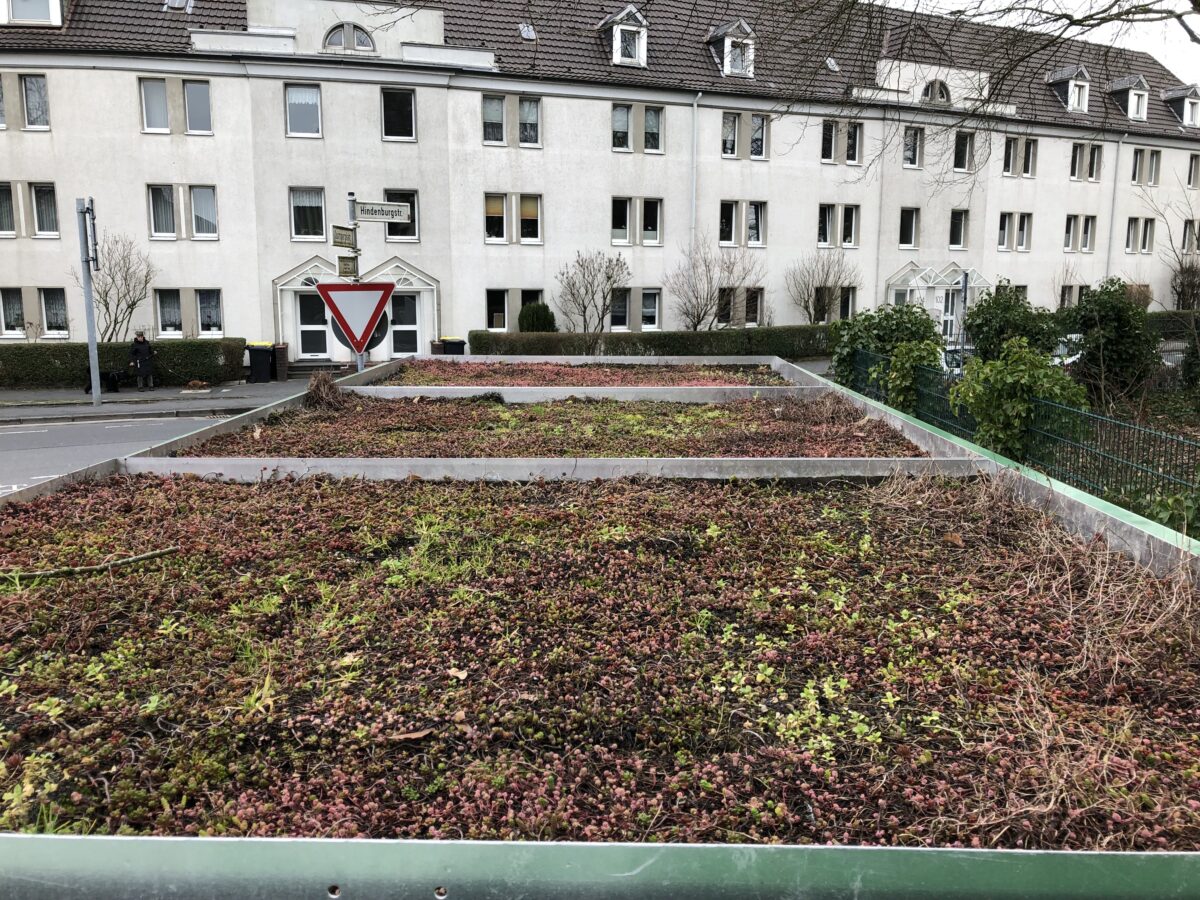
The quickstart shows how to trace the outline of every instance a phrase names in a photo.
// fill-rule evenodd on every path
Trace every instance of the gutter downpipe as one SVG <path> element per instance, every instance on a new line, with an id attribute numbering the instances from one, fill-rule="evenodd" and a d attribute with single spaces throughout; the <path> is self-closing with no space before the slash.
<path id="1" fill-rule="evenodd" d="M 1117 231 L 1117 224 L 1115 220 L 1115 214 L 1121 162 L 1120 156 L 1122 147 L 1129 134 L 1125 132 L 1118 141 L 1116 155 L 1113 168 L 1114 174 L 1109 220 L 1110 226 L 1110 237 L 1107 248 L 1105 278 L 1112 277 L 1112 266 L 1113 244 Z"/>
<path id="2" fill-rule="evenodd" d="M 692 153 L 691 166 L 692 170 L 691 197 L 691 220 L 690 231 L 692 248 L 696 245 L 698 189 L 698 104 L 703 95 L 702 91 L 696 93 L 692 105 Z"/>

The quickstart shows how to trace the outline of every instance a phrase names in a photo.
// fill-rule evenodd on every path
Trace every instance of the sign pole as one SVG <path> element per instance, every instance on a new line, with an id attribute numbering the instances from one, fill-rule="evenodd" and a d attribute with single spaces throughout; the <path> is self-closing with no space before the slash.
<path id="1" fill-rule="evenodd" d="M 81 273 L 81 283 L 83 291 L 88 340 L 88 352 L 93 406 L 100 407 L 102 403 L 100 375 L 94 303 L 94 295 L 92 274 L 93 268 L 99 271 L 99 259 L 93 243 L 95 234 L 94 205 L 92 199 L 77 198 L 76 204 L 80 247 Z"/>
<path id="2" fill-rule="evenodd" d="M 351 251 L 356 261 L 356 272 L 351 281 L 356 284 L 360 282 L 357 263 L 361 252 L 358 245 L 358 227 L 356 201 L 356 192 L 348 192 L 349 226 L 353 233 L 353 242 L 354 246 Z M 357 355 L 357 371 L 361 373 L 365 370 L 365 352 L 359 351 Z"/>

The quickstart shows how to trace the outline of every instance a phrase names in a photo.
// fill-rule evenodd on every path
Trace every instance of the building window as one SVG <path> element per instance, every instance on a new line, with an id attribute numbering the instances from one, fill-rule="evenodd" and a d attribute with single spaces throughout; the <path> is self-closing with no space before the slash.
<path id="1" fill-rule="evenodd" d="M 206 81 L 184 81 L 183 85 L 185 108 L 186 131 L 190 134 L 198 134 L 205 135 L 213 133 L 211 111 L 210 83 Z"/>
<path id="2" fill-rule="evenodd" d="M 900 226 L 899 243 L 902 248 L 914 248 L 918 246 L 919 234 L 919 209 L 913 208 L 902 208 L 900 214 Z"/>
<path id="3" fill-rule="evenodd" d="M 1193 189 L 1200 187 L 1200 154 L 1191 154 L 1189 160 L 1187 180 L 1187 187 Z"/>
<path id="4" fill-rule="evenodd" d="M 483 143 L 502 145 L 506 143 L 504 121 L 504 100 L 503 96 L 483 95 L 482 101 Z"/>
<path id="5" fill-rule="evenodd" d="M 65 292 L 64 288 L 43 288 L 38 291 L 43 314 L 44 335 L 60 337 L 67 336 L 69 332 L 69 328 Z"/>
<path id="6" fill-rule="evenodd" d="M 612 109 L 612 148 L 615 150 L 628 151 L 632 149 L 630 127 L 630 123 L 632 108 L 628 105 L 614 105 Z"/>
<path id="7" fill-rule="evenodd" d="M 305 188 L 290 188 L 290 199 L 293 240 L 325 240 L 324 205 L 324 188 L 303 187 Z"/>
<path id="8" fill-rule="evenodd" d="M 175 197 L 173 185 L 149 185 L 148 192 L 150 210 L 151 236 L 157 238 L 173 238 L 177 236 L 175 212 Z"/>
<path id="9" fill-rule="evenodd" d="M 998 240 L 998 249 L 1004 251 L 1008 251 L 1012 250 L 1012 235 L 1013 213 L 1009 212 L 1002 212 L 1000 215 Z"/>
<path id="10" fill-rule="evenodd" d="M 1026 139 L 1024 145 L 1024 149 L 1022 169 L 1022 176 L 1031 178 L 1036 176 L 1038 141 L 1035 139 Z"/>
<path id="11" fill-rule="evenodd" d="M 0 185 L 0 237 L 15 237 L 15 209 L 11 184 L 3 181 Z"/>
<path id="12" fill-rule="evenodd" d="M 169 132 L 169 120 L 166 90 L 166 81 L 162 79 L 140 79 L 143 116 L 143 130 L 147 132 L 155 132 L 164 133 Z"/>
<path id="13" fill-rule="evenodd" d="M 716 320 L 718 324 L 726 325 L 731 323 L 734 294 L 734 288 L 718 288 L 718 299 L 716 315 Z"/>
<path id="14" fill-rule="evenodd" d="M 1133 253 L 1137 252 L 1139 228 L 1140 226 L 1140 219 L 1131 216 L 1127 221 L 1127 230 L 1126 253 Z"/>
<path id="15" fill-rule="evenodd" d="M 733 157 L 737 156 L 738 135 L 740 116 L 736 113 L 724 112 L 722 119 L 722 155 L 726 157 Z"/>
<path id="16" fill-rule="evenodd" d="M 1133 152 L 1132 163 L 1131 184 L 1140 184 L 1144 173 L 1145 154 L 1145 150 L 1136 148 Z"/>
<path id="17" fill-rule="evenodd" d="M 854 317 L 856 309 L 856 288 L 852 286 L 845 286 L 840 289 L 839 316 L 840 320 L 848 320 Z"/>
<path id="18" fill-rule="evenodd" d="M 541 197 L 537 195 L 520 195 L 520 239 L 522 243 L 539 243 L 543 240 L 540 221 L 541 205 Z"/>
<path id="19" fill-rule="evenodd" d="M 369 52 L 374 50 L 375 46 L 370 34 L 363 27 L 350 23 L 341 23 L 333 28 L 327 33 L 324 43 L 324 49 L 336 51 L 350 50 L 362 52 Z"/>
<path id="20" fill-rule="evenodd" d="M 626 288 L 618 288 L 612 290 L 610 312 L 610 326 L 612 330 L 628 330 L 629 324 L 629 310 L 630 290 Z"/>
<path id="21" fill-rule="evenodd" d="M 907 167 L 918 168 L 922 166 L 923 160 L 924 128 L 910 127 L 905 127 L 903 150 L 903 165 Z"/>
<path id="22" fill-rule="evenodd" d="M 953 166 L 956 171 L 963 172 L 971 172 L 974 167 L 974 133 L 960 131 L 955 134 L 955 142 Z"/>
<path id="23" fill-rule="evenodd" d="M 540 100 L 536 98 L 521 97 L 518 105 L 519 119 L 519 145 L 534 147 L 540 146 Z"/>
<path id="24" fill-rule="evenodd" d="M 5 102 L 3 84 L 0 80 L 0 130 L 3 130 L 7 127 L 6 123 Z"/>
<path id="25" fill-rule="evenodd" d="M 307 84 L 286 84 L 285 88 L 286 104 L 286 132 L 287 136 L 308 137 L 321 137 L 321 93 L 319 85 Z"/>
<path id="26" fill-rule="evenodd" d="M 922 99 L 925 102 L 940 103 L 951 103 L 951 94 L 946 84 L 940 80 L 933 80 L 925 84 L 922 93 Z"/>
<path id="27" fill-rule="evenodd" d="M 52 0 L 10 0 L 11 22 L 27 22 L 45 24 L 51 24 L 55 21 L 52 16 Z"/>
<path id="28" fill-rule="evenodd" d="M 1144 218 L 1141 224 L 1141 231 L 1140 252 L 1147 255 L 1153 251 L 1155 223 L 1154 218 Z"/>
<path id="29" fill-rule="evenodd" d="M 751 115 L 750 154 L 750 159 L 765 159 L 767 154 L 767 117 L 763 115 Z"/>
<path id="30" fill-rule="evenodd" d="M 1189 127 L 1200 127 L 1200 100 L 1196 99 L 1189 99 L 1185 101 L 1183 123 Z"/>
<path id="31" fill-rule="evenodd" d="M 1072 111 L 1083 112 L 1088 112 L 1089 90 L 1089 85 L 1085 82 L 1070 81 L 1068 94 L 1069 100 L 1069 109 Z"/>
<path id="32" fill-rule="evenodd" d="M 25 127 L 29 129 L 48 129 L 50 125 L 50 115 L 47 79 L 45 75 L 21 75 L 20 81 L 24 106 Z"/>
<path id="33" fill-rule="evenodd" d="M 950 249 L 963 249 L 967 248 L 968 232 L 968 211 L 960 209 L 951 211 L 950 224 L 949 245 Z"/>
<path id="34" fill-rule="evenodd" d="M 1064 242 L 1064 251 L 1073 253 L 1076 249 L 1076 240 L 1078 235 L 1079 219 L 1079 215 L 1067 215 L 1065 223 Z"/>
<path id="35" fill-rule="evenodd" d="M 642 243 L 646 245 L 662 245 L 662 199 L 644 199 L 643 204 L 642 227 Z"/>
<path id="36" fill-rule="evenodd" d="M 837 142 L 838 122 L 830 120 L 824 120 L 822 123 L 821 162 L 836 162 L 837 150 Z"/>
<path id="37" fill-rule="evenodd" d="M 849 164 L 860 164 L 862 160 L 862 145 L 863 127 L 862 123 L 851 123 L 847 126 L 846 139 L 846 162 Z"/>
<path id="38" fill-rule="evenodd" d="M 169 337 L 181 337 L 183 329 L 180 293 L 178 289 L 157 289 L 155 293 L 158 314 L 159 332 L 160 336 Z"/>
<path id="39" fill-rule="evenodd" d="M 507 331 L 507 291 L 503 289 L 487 289 L 486 294 L 486 328 L 491 331 Z"/>
<path id="40" fill-rule="evenodd" d="M 756 326 L 760 324 L 763 307 L 762 299 L 763 295 L 763 288 L 747 288 L 745 291 L 745 315 L 744 317 L 746 326 Z"/>
<path id="41" fill-rule="evenodd" d="M 408 141 L 415 140 L 415 99 L 413 91 L 384 88 L 382 92 L 382 105 L 383 139 L 388 140 L 397 140 Z"/>
<path id="42" fill-rule="evenodd" d="M 211 337 L 220 336 L 223 332 L 223 323 L 221 297 L 221 291 L 217 289 L 201 289 L 196 291 L 196 296 L 198 311 L 199 330 L 201 335 Z"/>
<path id="43" fill-rule="evenodd" d="M 753 77 L 754 47 L 753 41 L 727 38 L 726 43 L 724 74 Z"/>
<path id="44" fill-rule="evenodd" d="M 644 121 L 644 150 L 648 152 L 661 152 L 664 148 L 662 140 L 662 123 L 664 110 L 660 107 L 649 107 L 645 107 Z"/>
<path id="45" fill-rule="evenodd" d="M 1097 220 L 1096 216 L 1084 216 L 1083 223 L 1080 248 L 1082 252 L 1089 253 L 1094 251 L 1095 236 Z"/>
<path id="46" fill-rule="evenodd" d="M 1030 250 L 1031 242 L 1032 214 L 1026 213 L 1022 213 L 1018 215 L 1017 224 L 1017 234 L 1016 251 L 1026 252 Z"/>
<path id="47" fill-rule="evenodd" d="M 819 206 L 818 229 L 817 242 L 818 246 L 826 247 L 831 245 L 834 225 L 835 206 L 830 204 L 822 204 Z"/>
<path id="48" fill-rule="evenodd" d="M 842 247 L 851 248 L 858 246 L 858 221 L 859 207 L 855 205 L 847 205 L 842 208 Z"/>
<path id="49" fill-rule="evenodd" d="M 766 203 L 752 201 L 747 203 L 747 244 L 751 246 L 764 246 L 766 239 Z"/>
<path id="50" fill-rule="evenodd" d="M 410 212 L 410 218 L 408 222 L 389 222 L 386 226 L 386 240 L 413 242 L 419 240 L 419 221 L 418 198 L 417 192 L 402 190 L 385 190 L 385 202 L 408 204 Z"/>
<path id="51" fill-rule="evenodd" d="M 613 64 L 646 66 L 646 39 L 647 33 L 645 29 L 625 26 L 618 26 L 613 30 L 614 46 Z"/>
<path id="52" fill-rule="evenodd" d="M 55 184 L 31 184 L 31 195 L 33 204 L 35 236 L 58 237 L 59 233 L 59 224 L 56 199 Z"/>
<path id="53" fill-rule="evenodd" d="M 502 194 L 485 194 L 485 240 L 493 242 L 506 242 L 506 197 Z"/>
<path id="54" fill-rule="evenodd" d="M 1015 172 L 1016 159 L 1018 151 L 1018 139 L 1014 137 L 1008 137 L 1005 139 L 1003 163 L 1003 175 L 1014 176 Z"/>
<path id="55" fill-rule="evenodd" d="M 543 302 L 543 292 L 539 289 L 523 289 L 520 295 L 521 307 Z"/>
<path id="56" fill-rule="evenodd" d="M 643 331 L 657 330 L 659 326 L 659 313 L 661 292 L 657 290 L 643 290 L 641 296 L 641 327 Z"/>
<path id="57" fill-rule="evenodd" d="M 192 215 L 192 228 L 193 236 L 198 239 L 214 239 L 218 237 L 218 222 L 216 192 L 215 186 L 191 186 L 190 191 L 190 203 Z"/>
<path id="58" fill-rule="evenodd" d="M 1147 119 L 1148 97 L 1148 93 L 1144 91 L 1134 91 L 1130 90 L 1128 102 L 1129 118 L 1136 121 L 1144 121 Z"/>
<path id="59" fill-rule="evenodd" d="M 719 228 L 718 236 L 720 244 L 735 244 L 735 234 L 737 202 L 731 201 L 722 201 L 720 205 Z"/>
<path id="60" fill-rule="evenodd" d="M 17 288 L 0 288 L 0 334 L 8 336 L 24 336 L 25 323 L 21 290 Z"/>
<path id="61" fill-rule="evenodd" d="M 1147 184 L 1151 186 L 1155 186 L 1159 184 L 1159 180 L 1161 165 L 1161 151 L 1157 150 L 1152 150 L 1149 154 L 1149 165 L 1147 179 Z"/>
<path id="62" fill-rule="evenodd" d="M 1088 173 L 1088 181 L 1099 181 L 1101 176 L 1102 164 L 1102 151 L 1103 149 L 1101 145 L 1092 145 L 1089 152 Z"/>
<path id="63" fill-rule="evenodd" d="M 1082 171 L 1083 159 L 1085 149 L 1085 145 L 1080 143 L 1072 143 L 1069 176 L 1072 180 L 1080 180 Z"/>
<path id="64" fill-rule="evenodd" d="M 1184 220 L 1183 238 L 1182 243 L 1182 251 L 1189 254 L 1200 252 L 1200 244 L 1198 244 L 1198 226 L 1200 226 L 1200 220 Z"/>
<path id="65" fill-rule="evenodd" d="M 630 244 L 630 223 L 631 199 L 614 197 L 612 201 L 611 230 L 611 239 L 614 244 Z"/>

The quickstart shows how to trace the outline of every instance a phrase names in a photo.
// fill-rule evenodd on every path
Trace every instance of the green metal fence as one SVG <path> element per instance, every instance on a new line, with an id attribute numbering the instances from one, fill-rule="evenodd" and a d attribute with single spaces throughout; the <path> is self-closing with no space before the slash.
<path id="1" fill-rule="evenodd" d="M 1023 462 L 1059 480 L 1139 512 L 1150 497 L 1175 495 L 1200 490 L 1200 443 L 1087 411 L 1041 400 L 1035 402 Z M 973 439 L 978 425 L 965 410 L 955 411 L 948 396 L 956 377 L 940 370 L 921 367 L 916 370 L 916 418 L 963 438 Z M 887 357 L 861 350 L 855 352 L 853 389 L 880 402 L 887 402 L 886 379 L 870 376 L 888 371 Z"/>

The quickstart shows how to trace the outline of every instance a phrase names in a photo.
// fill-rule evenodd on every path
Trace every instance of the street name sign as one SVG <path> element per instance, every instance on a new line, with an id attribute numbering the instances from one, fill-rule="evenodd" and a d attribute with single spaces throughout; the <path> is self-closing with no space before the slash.
<path id="1" fill-rule="evenodd" d="M 338 277 L 355 278 L 359 277 L 358 257 L 354 256 L 338 256 Z"/>
<path id="2" fill-rule="evenodd" d="M 407 203 L 396 203 L 382 202 L 376 203 L 355 201 L 355 216 L 357 221 L 364 222 L 381 222 L 407 224 L 411 222 L 411 205 Z"/>
<path id="3" fill-rule="evenodd" d="M 355 230 L 344 226 L 333 225 L 333 245 L 336 248 L 351 249 L 357 249 Z"/>
<path id="4" fill-rule="evenodd" d="M 354 350 L 360 356 L 366 352 L 367 344 L 391 298 L 395 284 L 389 283 L 361 283 L 357 284 L 329 283 L 316 285 L 317 291 Z"/>

